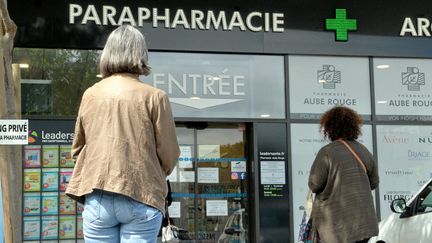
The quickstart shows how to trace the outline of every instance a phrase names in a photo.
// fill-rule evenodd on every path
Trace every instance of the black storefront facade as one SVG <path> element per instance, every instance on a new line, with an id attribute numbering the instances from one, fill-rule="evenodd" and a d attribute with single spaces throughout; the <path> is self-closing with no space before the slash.
<path id="1" fill-rule="evenodd" d="M 198 242 L 296 242 L 307 189 L 308 170 L 318 149 L 327 143 L 319 134 L 318 119 L 323 112 L 334 105 L 347 105 L 357 110 L 364 120 L 362 142 L 372 151 L 380 166 L 381 186 L 374 194 L 377 210 L 382 218 L 388 214 L 388 202 L 397 197 L 409 198 L 425 180 L 431 177 L 432 167 L 422 162 L 429 160 L 430 142 L 432 138 L 432 81 L 430 72 L 432 52 L 431 28 L 432 12 L 427 10 L 432 4 L 426 1 L 410 5 L 400 2 L 369 1 L 357 2 L 251 1 L 212 2 L 208 1 L 89 1 L 15 0 L 8 3 L 10 14 L 18 26 L 14 52 L 14 62 L 22 64 L 23 116 L 29 119 L 34 141 L 24 148 L 23 235 L 25 241 L 82 242 L 82 208 L 62 196 L 73 166 L 68 162 L 68 148 L 79 99 L 83 91 L 98 80 L 97 59 L 109 33 L 119 24 L 132 24 L 145 34 L 150 52 L 151 75 L 140 79 L 166 91 L 173 107 L 182 154 L 174 174 L 170 176 L 174 200 L 169 212 L 177 225 L 188 230 L 192 239 Z M 397 149 L 401 154 L 387 153 Z"/>

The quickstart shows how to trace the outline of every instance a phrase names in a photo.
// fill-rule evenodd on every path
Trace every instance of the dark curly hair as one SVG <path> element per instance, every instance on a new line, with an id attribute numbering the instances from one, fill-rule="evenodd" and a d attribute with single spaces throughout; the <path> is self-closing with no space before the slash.
<path id="1" fill-rule="evenodd" d="M 356 140 L 361 133 L 360 127 L 362 123 L 362 119 L 357 113 L 357 112 L 347 107 L 341 106 L 335 106 L 329 110 L 324 113 L 320 121 L 320 127 L 323 131 L 325 137 L 333 141 L 341 138 L 345 140 Z"/>

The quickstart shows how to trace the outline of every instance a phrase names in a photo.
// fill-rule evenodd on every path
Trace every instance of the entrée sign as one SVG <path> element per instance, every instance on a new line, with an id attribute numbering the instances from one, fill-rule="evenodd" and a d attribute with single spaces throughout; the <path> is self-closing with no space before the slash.
<path id="1" fill-rule="evenodd" d="M 204 11 L 200 10 L 194 10 L 186 11 L 182 9 L 175 9 L 163 8 L 165 9 L 139 7 L 132 9 L 131 7 L 125 6 L 121 9 L 111 6 L 104 5 L 99 7 L 92 5 L 83 6 L 78 4 L 69 4 L 69 24 L 79 23 L 85 25 L 92 22 L 97 25 L 108 25 L 117 26 L 125 24 L 129 24 L 134 26 L 143 27 L 146 21 L 150 21 L 153 28 L 161 27 L 169 29 L 174 29 L 181 26 L 185 29 L 193 29 L 208 30 L 213 29 L 217 30 L 232 31 L 235 27 L 242 31 L 248 30 L 254 32 L 284 32 L 284 13 L 274 13 L 253 11 L 245 15 L 235 10 L 231 15 L 224 11 L 220 11 L 216 12 L 211 10 Z"/>

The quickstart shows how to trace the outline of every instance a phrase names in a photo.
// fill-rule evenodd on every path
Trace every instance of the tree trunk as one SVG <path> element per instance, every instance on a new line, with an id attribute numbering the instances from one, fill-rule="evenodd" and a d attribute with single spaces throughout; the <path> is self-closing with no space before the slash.
<path id="1" fill-rule="evenodd" d="M 3 219 L 4 223 L 5 243 L 17 243 L 22 242 L 21 226 L 22 218 L 22 170 L 21 147 L 17 146 L 2 145 L 0 148 L 0 174 L 2 182 L 2 200 L 4 211 Z M 0 14 L 1 18 L 0 29 L 1 40 L 0 47 L 0 119 L 20 119 L 20 83 L 19 66 L 15 65 L 12 69 L 12 55 L 13 43 L 17 27 L 11 19 L 8 12 L 6 0 L 0 0 Z M 14 73 L 16 78 L 14 81 Z"/>

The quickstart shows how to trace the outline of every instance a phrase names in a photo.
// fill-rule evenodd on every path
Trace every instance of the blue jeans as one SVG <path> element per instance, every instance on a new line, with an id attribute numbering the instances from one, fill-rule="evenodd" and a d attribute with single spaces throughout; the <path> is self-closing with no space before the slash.
<path id="1" fill-rule="evenodd" d="M 125 243 L 131 242 L 142 243 L 156 243 L 162 219 L 162 213 L 157 209 L 136 201 L 128 197 L 119 194 L 97 190 L 86 196 L 83 214 L 83 224 L 84 238 L 86 243 L 116 243 L 120 242 Z"/>

